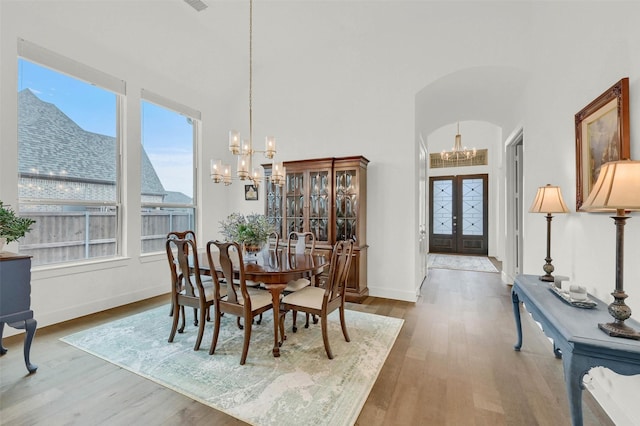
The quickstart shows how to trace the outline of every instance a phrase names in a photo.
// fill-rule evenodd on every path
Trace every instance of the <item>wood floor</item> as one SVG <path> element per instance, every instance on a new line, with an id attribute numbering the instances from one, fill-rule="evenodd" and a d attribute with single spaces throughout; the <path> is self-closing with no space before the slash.
<path id="1" fill-rule="evenodd" d="M 524 344 L 521 352 L 514 352 L 515 333 L 509 287 L 501 283 L 499 274 L 432 269 L 417 304 L 369 297 L 361 305 L 349 304 L 350 309 L 402 318 L 406 321 L 357 421 L 358 425 L 570 425 L 561 361 L 553 356 L 551 345 L 528 315 L 523 315 Z M 37 330 L 30 359 L 40 367 L 35 375 L 27 375 L 22 356 L 22 336 L 13 336 L 3 342 L 10 352 L 0 358 L 0 424 L 7 425 L 166 425 L 242 425 L 240 421 L 59 341 L 61 336 L 168 302 L 168 297 L 159 297 Z M 613 425 L 586 390 L 583 394 L 585 425 Z"/>

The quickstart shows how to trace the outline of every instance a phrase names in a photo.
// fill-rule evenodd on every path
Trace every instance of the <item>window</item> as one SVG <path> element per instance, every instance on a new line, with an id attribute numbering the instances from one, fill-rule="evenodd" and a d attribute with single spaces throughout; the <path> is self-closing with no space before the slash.
<path id="1" fill-rule="evenodd" d="M 37 220 L 32 229 L 21 241 L 19 252 L 33 256 L 32 265 L 40 265 L 116 256 L 120 254 L 120 214 L 119 119 L 121 98 L 124 93 L 124 82 L 20 39 L 18 45 L 18 175 L 19 214 Z"/>
<path id="2" fill-rule="evenodd" d="M 195 230 L 195 143 L 200 113 L 144 90 L 141 105 L 141 140 L 142 144 L 141 161 L 141 253 L 150 253 L 164 250 L 167 232 L 174 231 Z"/>

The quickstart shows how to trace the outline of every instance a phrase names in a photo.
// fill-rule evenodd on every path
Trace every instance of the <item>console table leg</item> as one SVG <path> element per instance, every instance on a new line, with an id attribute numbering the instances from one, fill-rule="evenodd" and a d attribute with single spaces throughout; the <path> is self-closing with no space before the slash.
<path id="1" fill-rule="evenodd" d="M 567 354 L 563 354 L 563 363 L 566 387 L 571 417 L 573 426 L 583 426 L 582 402 L 583 378 L 590 368 L 587 362 L 580 356 L 577 357 L 571 353 Z"/>
<path id="2" fill-rule="evenodd" d="M 32 318 L 21 321 L 9 323 L 10 326 L 17 329 L 23 329 L 27 332 L 25 333 L 24 348 L 24 358 L 26 367 L 29 373 L 34 373 L 38 367 L 30 362 L 30 350 L 32 341 L 36 331 L 37 323 L 35 319 Z M 0 342 L 1 340 L 1 334 L 4 324 L 5 323 L 0 323 Z M 6 352 L 6 349 L 2 349 Z"/>
<path id="3" fill-rule="evenodd" d="M 557 359 L 561 359 L 562 357 L 562 353 L 561 349 L 556 346 L 555 341 L 553 343 L 553 350 L 554 354 Z"/>
<path id="4" fill-rule="evenodd" d="M 2 346 L 3 332 L 5 322 L 0 322 L 0 355 L 2 355 L 6 354 L 8 350 Z"/>
<path id="5" fill-rule="evenodd" d="M 512 291 L 512 295 L 513 309 L 516 326 L 516 330 L 518 335 L 517 343 L 513 346 L 515 351 L 520 351 L 522 344 L 522 330 L 520 312 L 519 299 L 517 293 Z"/>
<path id="6" fill-rule="evenodd" d="M 29 319 L 25 321 L 25 327 L 26 331 L 24 343 L 24 356 L 26 368 L 28 369 L 29 373 L 33 373 L 37 371 L 38 366 L 30 362 L 30 350 L 32 341 L 36 331 L 37 323 L 36 319 Z"/>

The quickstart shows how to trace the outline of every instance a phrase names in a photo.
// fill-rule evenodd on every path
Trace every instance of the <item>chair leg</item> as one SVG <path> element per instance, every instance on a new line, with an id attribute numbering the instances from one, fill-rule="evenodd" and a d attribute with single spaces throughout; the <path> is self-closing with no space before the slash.
<path id="1" fill-rule="evenodd" d="M 173 342 L 177 328 L 178 324 L 178 320 L 180 315 L 180 312 L 178 308 L 174 313 L 173 304 L 172 306 L 172 314 L 173 318 L 172 323 L 172 327 L 168 341 L 169 342 Z"/>
<path id="2" fill-rule="evenodd" d="M 328 338 L 328 322 L 327 315 L 322 315 L 321 318 L 321 322 L 322 334 L 326 352 L 329 359 L 333 359 L 333 355 L 330 346 Z"/>
<path id="3" fill-rule="evenodd" d="M 198 310 L 197 308 L 193 308 L 194 314 L 194 326 L 198 327 Z"/>
<path id="4" fill-rule="evenodd" d="M 184 306 L 179 306 L 179 313 L 181 317 L 181 324 L 178 330 L 179 333 L 183 333 L 184 332 L 186 320 Z"/>
<path id="5" fill-rule="evenodd" d="M 297 312 L 298 311 L 294 310 L 292 312 L 293 323 L 292 330 L 294 333 L 297 332 L 297 324 L 296 326 L 297 318 Z"/>
<path id="6" fill-rule="evenodd" d="M 284 340 L 286 340 L 284 323 L 286 318 L 286 315 L 287 311 L 281 311 L 280 314 L 279 328 L 280 336 L 279 346 L 283 346 Z"/>
<path id="7" fill-rule="evenodd" d="M 343 334 L 345 338 L 345 341 L 350 342 L 350 339 L 347 331 L 344 313 L 345 313 L 344 306 L 339 307 L 340 314 L 341 328 L 342 328 Z"/>
<path id="8" fill-rule="evenodd" d="M 218 339 L 222 314 L 220 313 L 216 310 L 215 314 L 214 325 L 214 331 L 212 341 L 209 352 L 210 356 L 214 354 Z"/>
<path id="9" fill-rule="evenodd" d="M 244 340 L 243 344 L 242 357 L 241 355 L 240 365 L 244 365 L 245 364 L 248 353 L 249 346 L 251 334 L 251 328 L 252 330 L 251 323 L 253 321 L 249 321 L 248 318 L 245 318 Z"/>
<path id="10" fill-rule="evenodd" d="M 241 323 L 241 318 L 239 317 L 237 317 L 237 325 L 240 330 L 243 330 L 244 328 L 244 327 Z"/>
<path id="11" fill-rule="evenodd" d="M 199 349 L 202 340 L 206 323 L 205 319 L 206 317 L 206 308 L 204 308 L 199 310 L 200 312 L 200 318 L 198 330 L 198 334 L 194 347 L 194 351 L 200 350 Z"/>

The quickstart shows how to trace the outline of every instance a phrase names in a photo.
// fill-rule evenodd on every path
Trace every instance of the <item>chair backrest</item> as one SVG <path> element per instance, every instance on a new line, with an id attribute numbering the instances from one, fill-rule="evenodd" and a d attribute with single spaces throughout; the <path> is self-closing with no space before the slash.
<path id="1" fill-rule="evenodd" d="M 166 251 L 172 279 L 172 291 L 175 293 L 180 293 L 184 296 L 198 298 L 205 298 L 205 293 L 204 288 L 201 280 L 197 249 L 195 241 L 190 239 L 168 238 L 166 241 Z"/>
<path id="2" fill-rule="evenodd" d="M 185 231 L 170 231 L 167 235 L 167 239 L 187 239 L 196 242 L 196 236 L 193 230 L 187 230 Z M 196 245 L 197 247 L 197 242 Z"/>
<path id="3" fill-rule="evenodd" d="M 343 301 L 346 288 L 346 283 L 349 275 L 351 263 L 353 255 L 353 241 L 349 240 L 345 241 L 338 241 L 334 246 L 332 253 L 329 274 L 329 279 L 325 289 L 325 302 L 328 303 L 341 297 Z"/>
<path id="4" fill-rule="evenodd" d="M 219 252 L 219 261 L 221 272 L 221 277 L 214 273 L 212 275 L 217 294 L 218 294 L 220 285 L 220 279 L 224 279 L 227 284 L 227 303 L 239 304 L 240 297 L 245 301 L 244 305 L 250 307 L 250 297 L 247 288 L 244 273 L 244 263 L 242 258 L 240 245 L 236 242 L 231 242 L 209 241 L 207 244 L 207 255 L 210 265 L 214 265 L 211 250 L 212 245 L 216 246 Z"/>
<path id="5" fill-rule="evenodd" d="M 171 231 L 168 233 L 166 238 L 169 239 L 187 240 L 191 240 L 195 243 L 195 247 L 197 248 L 197 244 L 195 232 L 191 230 L 186 230 L 184 231 Z M 189 259 L 191 258 L 190 256 Z"/>
<path id="6" fill-rule="evenodd" d="M 269 251 L 272 251 L 277 253 L 278 250 L 280 237 L 278 233 L 274 231 L 269 234 L 267 242 Z"/>
<path id="7" fill-rule="evenodd" d="M 314 254 L 316 241 L 315 236 L 312 232 L 290 232 L 288 236 L 288 241 L 287 246 L 288 254 L 303 254 L 306 252 L 306 248 L 308 241 L 311 245 L 311 246 L 308 252 L 310 254 Z"/>

